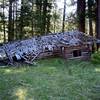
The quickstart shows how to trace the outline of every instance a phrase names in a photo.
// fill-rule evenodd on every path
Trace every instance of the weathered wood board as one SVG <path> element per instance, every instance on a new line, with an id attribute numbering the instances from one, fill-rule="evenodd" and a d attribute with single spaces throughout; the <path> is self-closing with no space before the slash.
<path id="1" fill-rule="evenodd" d="M 44 36 L 39 37 L 35 37 L 28 39 L 19 41 L 9 42 L 5 44 L 2 45 L 4 46 L 0 46 L 0 60 L 10 59 L 9 60 L 12 64 L 14 60 L 13 58 L 16 58 L 18 60 L 24 59 L 27 62 L 31 62 L 35 60 L 36 58 L 40 58 L 53 55 L 54 53 L 54 51 L 58 50 L 59 52 L 58 54 L 64 53 L 64 52 L 60 50 L 63 47 L 69 48 L 73 50 L 73 46 L 74 48 L 78 46 L 80 46 L 81 47 L 85 45 L 83 44 L 94 43 L 92 42 L 97 40 L 96 39 L 92 37 L 88 36 L 84 33 L 77 31 L 72 31 L 68 32 L 60 33 L 51 34 Z M 45 52 L 49 51 L 52 53 L 47 53 Z M 67 55 L 65 54 L 64 54 L 62 55 Z"/>

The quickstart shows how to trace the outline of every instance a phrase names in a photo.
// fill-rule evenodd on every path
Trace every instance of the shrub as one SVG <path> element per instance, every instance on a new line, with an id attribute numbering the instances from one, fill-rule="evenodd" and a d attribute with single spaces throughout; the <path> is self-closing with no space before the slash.
<path id="1" fill-rule="evenodd" d="M 96 64 L 100 64 L 100 51 L 97 51 L 91 55 L 91 59 L 92 63 Z"/>

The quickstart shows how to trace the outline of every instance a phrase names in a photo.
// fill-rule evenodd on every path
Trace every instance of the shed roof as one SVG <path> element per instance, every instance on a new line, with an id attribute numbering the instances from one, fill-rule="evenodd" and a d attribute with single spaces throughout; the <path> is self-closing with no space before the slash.
<path id="1" fill-rule="evenodd" d="M 18 55 L 22 56 L 25 52 L 25 54 L 30 54 L 30 52 L 36 55 L 37 55 L 41 52 L 44 52 L 45 50 L 45 48 L 49 48 L 51 50 L 56 47 L 56 48 L 62 46 L 67 46 L 69 47 L 81 45 L 85 43 L 91 43 L 96 40 L 96 39 L 92 37 L 87 35 L 84 33 L 77 31 L 68 31 L 70 32 L 59 33 L 51 34 L 43 36 L 37 37 L 33 37 L 29 39 L 12 42 L 9 42 L 0 47 L 0 55 L 3 54 L 4 56 L 5 52 L 9 55 L 7 56 L 11 56 Z M 1 56 L 0 58 L 1 60 Z"/>
<path id="2" fill-rule="evenodd" d="M 54 34 L 50 34 L 46 36 L 42 36 L 40 40 L 38 40 L 42 42 L 40 43 L 47 44 L 56 44 L 56 45 L 60 43 L 62 43 L 66 45 L 72 45 L 70 46 L 80 45 L 84 43 L 93 42 L 95 39 L 96 41 L 96 39 L 82 32 L 76 31 L 68 31 L 70 32 L 58 33 Z"/>

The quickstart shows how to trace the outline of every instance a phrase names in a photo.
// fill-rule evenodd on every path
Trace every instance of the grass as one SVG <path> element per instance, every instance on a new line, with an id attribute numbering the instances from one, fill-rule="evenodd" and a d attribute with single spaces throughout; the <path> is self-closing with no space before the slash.
<path id="1" fill-rule="evenodd" d="M 100 65 L 93 65 L 91 62 L 77 61 L 76 60 L 66 61 L 62 59 L 58 58 L 52 58 L 54 59 L 49 59 L 41 60 L 37 61 L 37 66 L 29 66 L 17 67 L 0 68 L 0 100 L 100 100 Z"/>

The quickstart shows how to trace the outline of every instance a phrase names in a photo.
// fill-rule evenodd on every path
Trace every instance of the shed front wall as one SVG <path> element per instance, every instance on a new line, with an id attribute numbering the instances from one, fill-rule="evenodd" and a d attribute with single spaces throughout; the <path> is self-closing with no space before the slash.
<path id="1" fill-rule="evenodd" d="M 61 47 L 63 48 L 62 55 L 64 58 L 69 59 L 73 59 L 71 58 L 75 59 L 73 58 L 84 59 L 88 59 L 90 56 L 90 51 L 88 47 L 86 46 L 76 46 L 72 47 Z M 77 56 L 74 56 L 74 51 L 77 51 L 81 53 L 82 54 L 78 54 Z"/>

